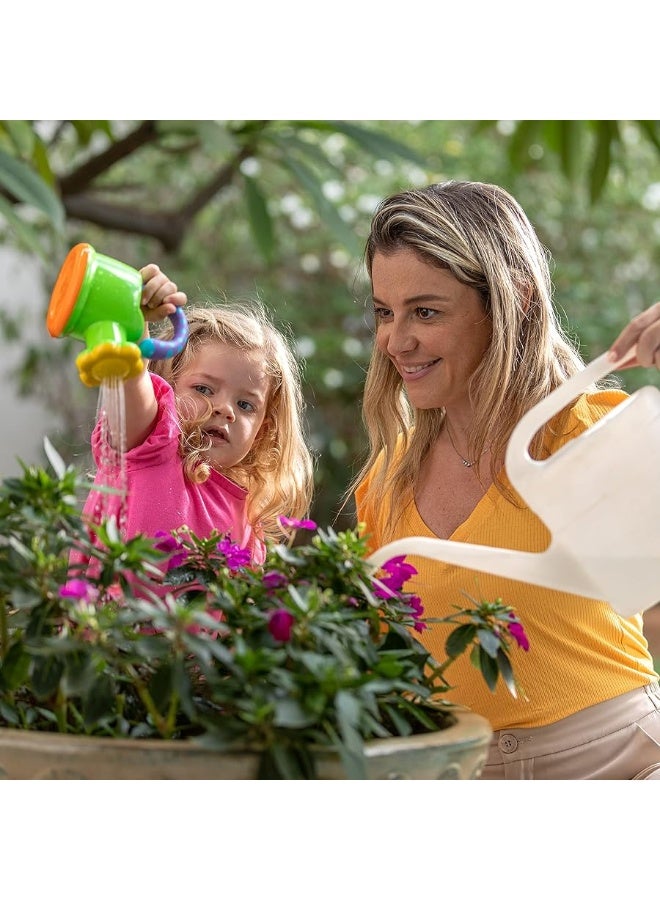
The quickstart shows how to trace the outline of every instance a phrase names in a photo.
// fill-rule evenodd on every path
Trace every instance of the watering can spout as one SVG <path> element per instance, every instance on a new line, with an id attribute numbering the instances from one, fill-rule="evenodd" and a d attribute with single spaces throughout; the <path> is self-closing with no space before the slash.
<path id="1" fill-rule="evenodd" d="M 525 414 L 512 433 L 505 455 L 505 471 L 515 490 L 547 527 L 552 537 L 546 551 L 540 553 L 519 551 L 422 536 L 399 539 L 383 546 L 368 558 L 376 567 L 397 555 L 417 555 L 447 563 L 608 603 L 623 617 L 633 616 L 660 602 L 660 479 L 658 471 L 660 456 L 660 391 L 649 384 L 625 399 L 595 424 L 563 446 L 546 460 L 533 460 L 527 450 L 535 434 L 574 398 L 627 360 L 634 350 L 615 364 L 604 353 Z"/>
<path id="2" fill-rule="evenodd" d="M 159 341 L 143 337 L 145 321 L 141 311 L 142 279 L 140 272 L 119 261 L 97 253 L 91 245 L 82 242 L 70 250 L 59 273 L 51 296 L 46 319 L 47 329 L 52 337 L 68 336 L 83 341 L 87 347 L 75 359 L 83 384 L 91 387 L 100 385 L 106 379 L 116 377 L 123 379 L 134 377 L 144 370 L 144 358 L 168 358 L 183 350 L 188 334 L 187 319 L 179 307 L 171 317 L 174 327 L 174 335 L 171 341 Z"/>

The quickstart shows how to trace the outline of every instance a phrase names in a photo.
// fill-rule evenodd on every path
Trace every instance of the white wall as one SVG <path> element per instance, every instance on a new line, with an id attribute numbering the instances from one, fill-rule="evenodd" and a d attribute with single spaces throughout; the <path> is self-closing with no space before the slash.
<path id="1" fill-rule="evenodd" d="M 0 478 L 20 473 L 19 457 L 27 464 L 43 464 L 43 437 L 62 427 L 56 415 L 51 413 L 37 400 L 18 397 L 16 383 L 10 373 L 20 360 L 24 346 L 23 342 L 5 343 L 0 336 Z M 46 298 L 38 261 L 34 257 L 22 255 L 8 247 L 0 246 L 0 310 L 13 316 L 19 312 L 27 336 L 33 341 L 52 341 L 45 324 Z"/>

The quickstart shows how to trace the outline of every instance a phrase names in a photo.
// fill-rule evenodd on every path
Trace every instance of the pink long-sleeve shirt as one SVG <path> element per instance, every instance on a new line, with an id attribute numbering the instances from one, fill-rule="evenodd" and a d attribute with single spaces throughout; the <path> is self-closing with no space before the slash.
<path id="1" fill-rule="evenodd" d="M 235 543 L 251 550 L 253 564 L 261 564 L 265 556 L 265 545 L 255 534 L 246 517 L 247 491 L 219 472 L 212 470 L 208 480 L 198 485 L 186 479 L 179 451 L 179 428 L 172 388 L 166 381 L 154 373 L 150 373 L 158 405 L 157 417 L 151 432 L 144 442 L 128 451 L 124 456 L 127 499 L 120 522 L 123 536 L 130 538 L 139 533 L 152 537 L 159 531 L 169 532 L 185 524 L 199 537 L 207 537 L 214 529 L 228 536 Z M 117 465 L 108 466 L 108 447 L 103 436 L 103 430 L 98 422 L 92 436 L 92 450 L 97 469 L 94 485 L 117 485 L 119 472 Z M 95 523 L 121 511 L 121 497 L 115 494 L 104 494 L 92 488 L 83 508 L 83 517 Z"/>

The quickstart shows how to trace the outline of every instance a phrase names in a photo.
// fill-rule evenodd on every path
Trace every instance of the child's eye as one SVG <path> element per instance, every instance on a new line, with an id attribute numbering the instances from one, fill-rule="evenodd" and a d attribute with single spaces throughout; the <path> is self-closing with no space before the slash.
<path id="1" fill-rule="evenodd" d="M 236 403 L 241 409 L 247 412 L 254 412 L 256 408 L 253 404 L 248 401 L 244 400 L 240 400 Z"/>
<path id="2" fill-rule="evenodd" d="M 194 390 L 200 393 L 205 396 L 210 396 L 212 393 L 211 389 L 208 386 L 200 384 L 201 385 L 194 385 Z"/>

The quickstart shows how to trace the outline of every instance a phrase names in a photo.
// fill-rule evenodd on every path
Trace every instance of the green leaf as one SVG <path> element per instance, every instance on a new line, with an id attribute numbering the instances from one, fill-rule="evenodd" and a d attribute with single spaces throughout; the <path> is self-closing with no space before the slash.
<path id="1" fill-rule="evenodd" d="M 492 632 L 483 628 L 477 628 L 477 637 L 485 652 L 492 658 L 496 658 L 501 644 L 500 639 Z"/>
<path id="2" fill-rule="evenodd" d="M 562 171 L 570 181 L 574 181 L 577 174 L 580 151 L 580 141 L 583 130 L 581 123 L 571 120 L 562 120 L 557 123 L 559 142 L 559 151 Z"/>
<path id="3" fill-rule="evenodd" d="M 479 668 L 490 691 L 493 692 L 496 686 L 499 672 L 497 662 L 483 650 L 480 646 L 478 651 L 479 659 Z"/>
<path id="4" fill-rule="evenodd" d="M 596 130 L 596 143 L 589 181 L 591 203 L 595 203 L 600 197 L 608 178 L 612 157 L 612 148 L 618 137 L 618 130 L 616 122 L 606 121 L 599 121 L 595 122 Z"/>
<path id="5" fill-rule="evenodd" d="M 59 232 L 63 229 L 65 221 L 65 213 L 63 205 L 59 197 L 34 171 L 31 167 L 22 161 L 0 150 L 0 185 L 18 201 L 23 202 L 40 210 L 46 214 L 49 220 Z"/>
<path id="6" fill-rule="evenodd" d="M 500 673 L 509 691 L 515 699 L 518 695 L 515 680 L 510 662 L 505 652 L 500 648 L 497 658 Z"/>
<path id="7" fill-rule="evenodd" d="M 27 677 L 30 664 L 30 656 L 25 650 L 22 643 L 16 643 L 10 647 L 0 667 L 0 685 L 6 690 L 10 692 L 16 689 Z"/>
<path id="8" fill-rule="evenodd" d="M 89 728 L 94 727 L 113 715 L 115 711 L 115 697 L 113 681 L 108 675 L 102 675 L 94 681 L 83 699 L 83 704 L 82 708 L 85 725 Z"/>
<path id="9" fill-rule="evenodd" d="M 28 224 L 16 213 L 15 206 L 0 195 L 0 215 L 6 219 L 11 229 L 15 232 L 15 236 L 17 243 L 32 251 L 45 261 L 48 261 L 48 254 L 40 239 L 40 235 L 38 229 Z"/>
<path id="10" fill-rule="evenodd" d="M 52 696 L 56 691 L 65 668 L 63 660 L 54 657 L 35 658 L 32 670 L 32 686 L 35 696 L 40 700 L 45 700 Z"/>
<path id="11" fill-rule="evenodd" d="M 476 634 L 476 626 L 472 624 L 462 624 L 453 630 L 449 635 L 445 644 L 445 651 L 448 657 L 456 657 L 463 653 Z"/>
<path id="12" fill-rule="evenodd" d="M 31 158 L 35 142 L 35 133 L 30 122 L 26 120 L 3 120 L 1 124 L 9 136 L 16 150 L 19 157 L 26 158 Z"/>
<path id="13" fill-rule="evenodd" d="M 267 207 L 266 199 L 253 178 L 243 175 L 244 187 L 249 220 L 251 231 L 262 255 L 267 262 L 272 262 L 275 245 L 273 222 Z"/>
<path id="14" fill-rule="evenodd" d="M 46 435 L 43 440 L 45 453 L 50 463 L 58 478 L 63 478 L 66 472 L 67 467 L 60 455 L 52 444 Z"/>
<path id="15" fill-rule="evenodd" d="M 282 158 L 282 165 L 288 169 L 310 195 L 317 209 L 321 220 L 342 244 L 354 255 L 359 256 L 361 252 L 360 244 L 355 233 L 343 220 L 334 204 L 327 200 L 322 191 L 321 184 L 313 173 L 302 163 L 290 157 Z"/>
<path id="16" fill-rule="evenodd" d="M 394 156 L 409 160 L 422 168 L 426 168 L 428 160 L 412 148 L 405 144 L 378 130 L 374 130 L 342 120 L 329 120 L 328 124 L 331 130 L 344 134 L 365 150 L 379 159 L 389 159 Z"/>

